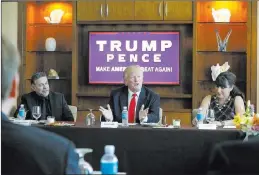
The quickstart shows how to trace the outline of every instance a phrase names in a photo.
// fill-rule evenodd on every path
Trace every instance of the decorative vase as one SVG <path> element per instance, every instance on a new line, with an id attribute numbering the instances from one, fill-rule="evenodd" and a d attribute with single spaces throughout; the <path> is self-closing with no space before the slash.
<path id="1" fill-rule="evenodd" d="M 47 51 L 55 51 L 56 47 L 56 40 L 54 38 L 50 37 L 46 39 L 45 43 L 45 47 Z"/>

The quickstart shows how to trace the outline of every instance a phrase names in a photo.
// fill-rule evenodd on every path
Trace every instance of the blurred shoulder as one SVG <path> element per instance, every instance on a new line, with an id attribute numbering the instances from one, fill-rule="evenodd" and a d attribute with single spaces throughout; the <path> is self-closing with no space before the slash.
<path id="1" fill-rule="evenodd" d="M 9 142 L 15 141 L 17 143 L 26 145 L 27 144 L 33 143 L 34 146 L 39 148 L 44 147 L 47 145 L 51 147 L 55 146 L 59 146 L 61 148 L 66 145 L 67 145 L 71 142 L 70 141 L 63 137 L 51 132 L 38 128 L 30 126 L 23 126 L 11 123 L 11 122 L 2 120 L 2 136 L 4 136 L 4 140 L 9 140 Z"/>

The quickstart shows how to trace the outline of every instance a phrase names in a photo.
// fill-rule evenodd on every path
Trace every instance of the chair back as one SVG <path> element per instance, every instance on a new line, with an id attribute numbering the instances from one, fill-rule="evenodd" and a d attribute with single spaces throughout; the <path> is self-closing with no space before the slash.
<path id="1" fill-rule="evenodd" d="M 71 111 L 75 122 L 76 122 L 77 116 L 77 107 L 75 106 L 68 105 L 68 106 Z"/>
<path id="2" fill-rule="evenodd" d="M 158 123 L 162 124 L 163 114 L 163 109 L 161 108 L 159 108 L 159 122 Z"/>

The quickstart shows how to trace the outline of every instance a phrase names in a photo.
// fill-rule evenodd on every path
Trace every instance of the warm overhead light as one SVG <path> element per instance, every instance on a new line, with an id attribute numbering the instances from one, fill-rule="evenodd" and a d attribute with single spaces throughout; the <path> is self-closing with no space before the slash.
<path id="1" fill-rule="evenodd" d="M 214 22 L 230 22 L 231 13 L 229 9 L 225 8 L 220 9 L 216 10 L 213 8 L 212 9 L 212 15 L 214 19 Z"/>
<path id="2" fill-rule="evenodd" d="M 50 17 L 44 17 L 45 20 L 49 23 L 60 23 L 63 15 L 64 15 L 64 11 L 60 9 L 56 9 L 52 11 L 51 10 Z"/>

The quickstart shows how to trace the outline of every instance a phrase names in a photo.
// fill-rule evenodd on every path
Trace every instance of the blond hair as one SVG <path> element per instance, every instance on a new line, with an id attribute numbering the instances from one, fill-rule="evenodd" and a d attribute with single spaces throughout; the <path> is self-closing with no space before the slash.
<path id="1" fill-rule="evenodd" d="M 135 72 L 136 70 L 140 70 L 143 74 L 143 71 L 139 65 L 131 65 L 127 67 L 124 71 L 123 77 L 125 81 L 128 77 L 128 76 L 131 72 Z"/>

